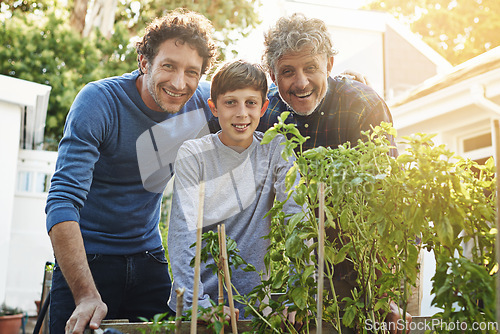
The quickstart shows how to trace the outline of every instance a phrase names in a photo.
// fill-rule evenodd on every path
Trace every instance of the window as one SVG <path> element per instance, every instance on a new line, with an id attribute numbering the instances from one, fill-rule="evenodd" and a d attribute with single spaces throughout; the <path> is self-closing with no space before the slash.
<path id="1" fill-rule="evenodd" d="M 492 135 L 491 128 L 480 127 L 480 128 L 473 129 L 467 134 L 465 134 L 457 138 L 458 140 L 458 146 L 459 148 L 457 153 L 463 157 L 471 159 L 477 161 L 486 161 L 488 157 L 493 156 L 493 140 Z"/>
<path id="2" fill-rule="evenodd" d="M 468 138 L 463 140 L 463 150 L 464 152 L 468 152 L 483 148 L 492 146 L 492 138 L 491 133 L 487 133 Z"/>
<path id="3" fill-rule="evenodd" d="M 18 172 L 17 189 L 18 192 L 27 193 L 45 193 L 49 190 L 51 174 L 41 172 L 29 171 L 22 171 L 22 170 Z"/>

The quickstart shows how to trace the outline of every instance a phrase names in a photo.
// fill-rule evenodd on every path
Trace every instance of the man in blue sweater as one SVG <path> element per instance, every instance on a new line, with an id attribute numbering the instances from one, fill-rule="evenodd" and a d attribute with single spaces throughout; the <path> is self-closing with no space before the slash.
<path id="1" fill-rule="evenodd" d="M 137 45 L 139 69 L 131 73 L 90 83 L 78 94 L 69 112 L 59 150 L 59 155 L 46 206 L 47 226 L 56 259 L 52 283 L 50 313 L 50 333 L 82 333 L 87 325 L 93 329 L 98 328 L 103 318 L 125 318 L 135 322 L 140 317 L 151 318 L 154 314 L 171 312 L 166 303 L 169 297 L 171 283 L 158 226 L 162 193 L 172 173 L 174 160 L 179 146 L 187 139 L 195 138 L 210 133 L 207 125 L 211 114 L 206 102 L 210 94 L 209 85 L 200 83 L 201 76 L 210 68 L 216 57 L 216 46 L 211 34 L 212 26 L 206 18 L 194 12 L 176 11 L 154 21 L 147 27 L 145 35 Z"/>

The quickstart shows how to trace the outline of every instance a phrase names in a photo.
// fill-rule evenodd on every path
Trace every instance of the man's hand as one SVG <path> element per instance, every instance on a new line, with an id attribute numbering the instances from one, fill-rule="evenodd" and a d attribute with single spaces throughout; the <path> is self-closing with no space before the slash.
<path id="1" fill-rule="evenodd" d="M 372 86 L 371 85 L 367 77 L 357 72 L 350 70 L 346 70 L 339 75 L 344 76 L 350 78 L 350 79 L 358 81 L 368 86 Z"/>
<path id="2" fill-rule="evenodd" d="M 386 317 L 386 321 L 388 326 L 389 332 L 392 334 L 399 334 L 410 333 L 410 325 L 412 321 L 412 316 L 406 311 L 406 323 L 403 329 L 403 319 L 402 314 L 403 310 L 400 308 L 398 306 L 394 301 L 390 301 L 390 311 Z"/>
<path id="3" fill-rule="evenodd" d="M 88 323 L 91 329 L 96 329 L 100 326 L 101 320 L 107 315 L 107 307 L 102 300 L 93 280 L 92 275 L 87 260 L 83 240 L 78 223 L 74 221 L 68 221 L 54 225 L 49 233 L 51 240 L 55 256 L 63 274 L 72 292 L 75 302 L 76 307 L 66 324 L 65 329 L 65 333 L 82 334 Z"/>
<path id="4" fill-rule="evenodd" d="M 104 304 L 99 296 L 95 298 L 89 298 L 83 299 L 77 304 L 75 309 L 70 318 L 66 323 L 65 332 L 67 334 L 83 334 L 84 331 L 88 323 L 90 329 L 98 329 L 102 321 L 107 313 L 107 307 L 105 303 Z"/>

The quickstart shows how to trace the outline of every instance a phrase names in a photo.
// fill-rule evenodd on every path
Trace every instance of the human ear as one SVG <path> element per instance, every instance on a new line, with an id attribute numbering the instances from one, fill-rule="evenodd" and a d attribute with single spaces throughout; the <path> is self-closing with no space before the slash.
<path id="1" fill-rule="evenodd" d="M 212 113 L 215 117 L 219 117 L 218 116 L 217 110 L 215 104 L 211 98 L 210 97 L 207 101 L 209 107 Z"/>
<path id="2" fill-rule="evenodd" d="M 327 58 L 327 72 L 329 76 L 333 67 L 334 62 L 334 58 L 335 57 L 331 56 Z"/>
<path id="3" fill-rule="evenodd" d="M 260 116 L 262 117 L 266 111 L 269 104 L 269 100 L 267 98 L 266 100 L 262 107 Z"/>
<path id="4" fill-rule="evenodd" d="M 276 78 L 273 70 L 271 70 L 269 74 L 272 81 L 272 82 L 276 84 Z"/>
<path id="5" fill-rule="evenodd" d="M 148 67 L 148 62 L 146 58 L 141 54 L 139 57 L 139 64 L 141 72 L 145 74 L 145 73 L 149 72 L 147 71 Z"/>

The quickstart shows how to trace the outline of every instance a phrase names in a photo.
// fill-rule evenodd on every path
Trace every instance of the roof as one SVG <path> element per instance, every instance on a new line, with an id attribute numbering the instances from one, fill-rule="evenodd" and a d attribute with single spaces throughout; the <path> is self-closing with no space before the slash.
<path id="1" fill-rule="evenodd" d="M 24 80 L 9 76 L 0 75 L 0 101 L 3 101 L 24 106 L 35 107 L 37 103 L 36 96 L 44 96 L 49 94 L 51 90 L 51 86 L 44 85 Z"/>
<path id="2" fill-rule="evenodd" d="M 21 119 L 22 134 L 21 143 L 21 148 L 32 149 L 36 147 L 43 142 L 45 123 L 51 86 L 44 85 L 4 75 L 0 75 L 0 101 L 20 106 L 20 109 L 26 114 Z"/>
<path id="3" fill-rule="evenodd" d="M 425 81 L 421 84 L 405 94 L 401 95 L 395 100 L 390 103 L 391 107 L 396 107 L 418 99 L 470 78 L 480 75 L 496 68 L 500 68 L 500 46 L 499 46 L 467 61 L 454 67 L 450 72 L 443 74 L 439 74 Z"/>

